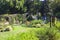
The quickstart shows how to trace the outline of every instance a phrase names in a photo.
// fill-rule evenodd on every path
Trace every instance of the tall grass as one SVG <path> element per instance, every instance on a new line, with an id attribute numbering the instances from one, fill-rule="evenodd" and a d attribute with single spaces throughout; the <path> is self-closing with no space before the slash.
<path id="1" fill-rule="evenodd" d="M 8 32 L 6 32 L 0 33 L 0 40 L 60 40 L 60 32 L 57 28 L 53 27 L 50 28 L 46 27 L 34 28 L 28 28 L 17 26 L 15 27 L 14 25 L 14 31 Z"/>

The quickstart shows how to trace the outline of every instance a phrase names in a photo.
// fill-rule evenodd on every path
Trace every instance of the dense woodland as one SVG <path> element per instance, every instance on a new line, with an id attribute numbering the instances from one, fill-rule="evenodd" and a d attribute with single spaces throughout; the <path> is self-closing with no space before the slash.
<path id="1" fill-rule="evenodd" d="M 60 18 L 59 14 L 60 16 L 60 1 L 58 0 L 47 0 L 43 1 L 39 0 L 0 0 L 0 15 L 3 14 L 1 15 L 6 14 L 19 14 L 27 18 L 27 20 L 38 19 L 39 19 L 44 16 L 48 17 L 51 16 L 55 17 Z M 35 16 L 34 17 L 34 15 L 35 15 Z"/>
<path id="2" fill-rule="evenodd" d="M 28 25 L 30 21 L 31 22 L 33 20 L 41 20 L 46 22 L 44 23 L 49 23 L 50 21 L 50 26 L 53 25 L 55 25 L 58 18 L 59 21 L 60 19 L 60 1 L 58 0 L 0 0 L 0 23 L 4 22 L 2 23 L 9 22 L 9 24 L 23 24 L 27 22 Z"/>

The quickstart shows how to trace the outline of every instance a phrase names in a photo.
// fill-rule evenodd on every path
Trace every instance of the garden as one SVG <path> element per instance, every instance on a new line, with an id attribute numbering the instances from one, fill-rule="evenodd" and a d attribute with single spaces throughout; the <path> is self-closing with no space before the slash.
<path id="1" fill-rule="evenodd" d="M 60 0 L 0 0 L 0 40 L 60 40 Z"/>

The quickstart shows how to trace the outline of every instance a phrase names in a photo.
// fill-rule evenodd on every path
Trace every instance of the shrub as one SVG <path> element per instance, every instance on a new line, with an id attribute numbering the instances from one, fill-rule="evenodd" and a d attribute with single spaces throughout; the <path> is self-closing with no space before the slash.
<path id="1" fill-rule="evenodd" d="M 36 28 L 41 27 L 42 20 L 35 20 L 31 21 L 31 22 L 29 26 L 32 27 L 38 27 Z"/>

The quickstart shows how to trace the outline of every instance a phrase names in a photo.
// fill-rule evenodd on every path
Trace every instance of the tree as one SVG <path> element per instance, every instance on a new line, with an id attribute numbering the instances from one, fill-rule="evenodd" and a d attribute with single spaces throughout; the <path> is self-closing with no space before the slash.
<path id="1" fill-rule="evenodd" d="M 60 8 L 59 7 L 60 1 L 58 0 L 49 0 L 49 4 L 47 5 L 49 5 L 49 9 L 51 13 L 51 25 L 54 25 L 54 27 L 56 23 L 56 19 L 57 15 L 56 17 L 57 13 L 58 11 L 59 13 Z"/>

